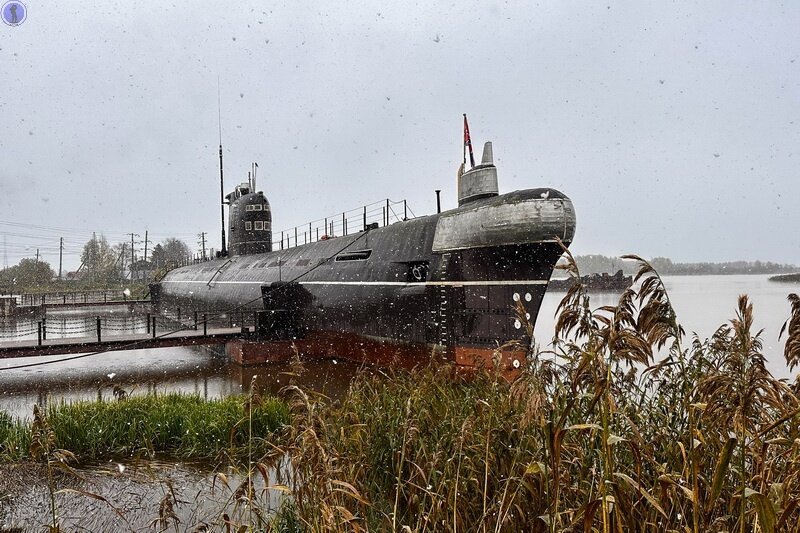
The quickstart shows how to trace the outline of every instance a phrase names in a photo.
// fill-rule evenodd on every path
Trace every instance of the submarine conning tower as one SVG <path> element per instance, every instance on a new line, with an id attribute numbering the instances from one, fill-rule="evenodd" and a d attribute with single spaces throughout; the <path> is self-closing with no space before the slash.
<path id="1" fill-rule="evenodd" d="M 242 183 L 226 196 L 229 206 L 229 236 L 228 251 L 231 256 L 255 254 L 268 252 L 272 251 L 272 220 L 270 204 L 262 192 L 252 192 L 252 183 Z"/>
<path id="2" fill-rule="evenodd" d="M 481 164 L 477 165 L 468 171 L 459 176 L 458 183 L 458 202 L 459 206 L 472 201 L 484 198 L 498 196 L 499 194 L 497 175 L 497 169 L 493 162 L 492 142 L 486 142 L 484 146 Z"/>

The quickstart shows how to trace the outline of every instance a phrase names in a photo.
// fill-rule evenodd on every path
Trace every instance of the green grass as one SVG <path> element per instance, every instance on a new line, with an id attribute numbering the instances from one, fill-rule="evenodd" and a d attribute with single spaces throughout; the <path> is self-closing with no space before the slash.
<path id="1" fill-rule="evenodd" d="M 15 460 L 27 457 L 31 442 L 31 430 L 29 426 L 13 419 L 8 413 L 0 410 L 0 460 Z"/>
<path id="2" fill-rule="evenodd" d="M 165 454 L 178 458 L 212 458 L 222 453 L 235 457 L 247 453 L 250 423 L 248 405 L 249 398 L 240 396 L 205 401 L 197 396 L 172 393 L 162 395 L 132 396 L 123 400 L 105 401 L 85 401 L 52 405 L 46 410 L 45 419 L 55 438 L 55 446 L 70 451 L 83 460 L 139 455 Z M 265 440 L 288 421 L 288 409 L 284 403 L 274 397 L 253 401 L 252 418 L 252 443 L 256 451 L 265 452 L 267 444 Z M 7 415 L 0 418 L 0 455 L 14 460 L 27 457 L 31 439 L 31 424 L 12 420 Z"/>

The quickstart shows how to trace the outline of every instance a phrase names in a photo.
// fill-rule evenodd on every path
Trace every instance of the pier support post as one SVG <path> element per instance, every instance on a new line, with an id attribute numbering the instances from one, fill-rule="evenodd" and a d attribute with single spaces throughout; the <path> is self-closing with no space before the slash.
<path id="1" fill-rule="evenodd" d="M 155 338 L 156 336 L 156 316 L 153 316 L 152 319 L 152 327 L 151 325 L 152 338 Z"/>
<path id="2" fill-rule="evenodd" d="M 97 343 L 101 342 L 101 319 L 98 315 L 96 318 L 96 323 Z"/>
<path id="3" fill-rule="evenodd" d="M 41 322 L 40 322 L 42 330 L 42 338 L 43 340 L 47 340 L 46 325 L 46 317 L 43 317 Z"/>
<path id="4" fill-rule="evenodd" d="M 198 329 L 198 312 L 196 311 L 194 311 L 194 330 L 197 331 Z"/>
<path id="5" fill-rule="evenodd" d="M 203 335 L 206 336 L 207 334 L 207 314 L 203 314 Z"/>
<path id="6" fill-rule="evenodd" d="M 42 324 L 40 320 L 38 323 L 38 346 L 41 346 L 42 344 Z"/>
<path id="7" fill-rule="evenodd" d="M 150 322 L 151 324 L 151 314 L 149 313 L 147 313 L 146 318 L 146 333 L 150 334 L 151 327 Z"/>

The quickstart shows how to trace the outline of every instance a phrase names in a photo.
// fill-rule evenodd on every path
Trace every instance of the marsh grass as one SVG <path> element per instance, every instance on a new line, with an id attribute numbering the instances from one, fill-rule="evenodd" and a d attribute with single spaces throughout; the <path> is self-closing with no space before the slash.
<path id="1" fill-rule="evenodd" d="M 578 531 L 619 533 L 625 531 L 800 531 L 800 403 L 791 388 L 766 371 L 759 332 L 752 330 L 754 310 L 746 296 L 739 297 L 735 317 L 707 340 L 686 338 L 659 275 L 640 257 L 628 256 L 641 266 L 634 287 L 621 294 L 618 305 L 593 308 L 569 253 L 566 271 L 577 280 L 558 307 L 553 351 L 542 352 L 530 338 L 527 361 L 520 376 L 510 383 L 491 371 L 465 379 L 447 365 L 435 364 L 413 371 L 357 376 L 345 397 L 336 402 L 293 385 L 289 390 L 292 423 L 286 428 L 281 451 L 290 457 L 295 518 L 305 531 Z M 792 313 L 787 323 L 787 363 L 800 362 L 800 300 L 791 295 Z"/>
<path id="2" fill-rule="evenodd" d="M 193 395 L 171 393 L 161 395 L 131 396 L 112 401 L 85 401 L 50 405 L 40 416 L 45 420 L 57 446 L 73 453 L 82 461 L 113 457 L 152 456 L 162 454 L 181 459 L 199 458 L 240 460 L 247 457 L 248 451 L 263 454 L 268 448 L 267 439 L 288 420 L 288 409 L 286 404 L 274 398 L 257 397 L 257 402 L 252 402 L 250 397 L 228 397 L 223 399 L 205 400 Z M 0 455 L 8 459 L 27 458 L 34 429 L 32 423 L 11 420 L 7 415 L 0 418 Z"/>
<path id="3" fill-rule="evenodd" d="M 708 339 L 686 338 L 659 274 L 640 257 L 627 256 L 640 265 L 634 286 L 621 294 L 617 305 L 593 307 L 574 261 L 567 251 L 566 272 L 577 279 L 558 306 L 552 351 L 539 350 L 521 304 L 516 310 L 529 336 L 514 347 L 527 349 L 527 358 L 516 380 L 504 380 L 499 369 L 466 376 L 439 360 L 413 371 L 391 370 L 357 375 L 345 396 L 335 401 L 301 387 L 304 367 L 296 357 L 285 392 L 289 406 L 257 395 L 207 402 L 189 396 L 135 397 L 106 402 L 52 406 L 43 417 L 47 433 L 0 416 L 1 453 L 14 458 L 47 435 L 49 450 L 68 449 L 80 457 L 168 453 L 176 457 L 238 457 L 247 474 L 236 487 L 220 472 L 215 476 L 228 490 L 238 516 L 221 515 L 219 525 L 224 530 L 248 531 L 571 532 L 645 532 L 800 531 L 800 403 L 796 395 L 800 383 L 788 384 L 774 378 L 765 367 L 761 333 L 752 329 L 755 310 L 745 295 L 738 299 L 734 318 Z M 790 294 L 791 313 L 780 335 L 786 334 L 785 356 L 790 369 L 800 363 L 800 297 Z M 154 525 L 178 528 L 170 510 L 175 498 L 165 492 L 165 503 Z M 272 491 L 291 494 L 277 510 L 264 508 Z"/>

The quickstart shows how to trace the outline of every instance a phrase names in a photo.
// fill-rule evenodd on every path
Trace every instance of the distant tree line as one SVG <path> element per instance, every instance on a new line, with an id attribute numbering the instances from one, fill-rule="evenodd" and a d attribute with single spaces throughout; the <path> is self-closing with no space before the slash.
<path id="1" fill-rule="evenodd" d="M 92 285 L 98 285 L 118 283 L 126 279 L 144 281 L 152 278 L 154 273 L 159 270 L 168 270 L 177 266 L 191 262 L 191 251 L 186 243 L 176 238 L 168 238 L 154 246 L 148 258 L 139 258 L 133 257 L 127 243 L 123 242 L 111 247 L 104 236 L 98 236 L 94 236 L 85 244 L 81 257 L 80 280 Z"/>
<path id="2" fill-rule="evenodd" d="M 759 274 L 775 274 L 796 272 L 800 270 L 796 265 L 757 261 L 707 262 L 687 263 L 673 262 L 670 258 L 660 257 L 650 259 L 650 263 L 660 274 L 667 275 Z M 627 276 L 636 273 L 637 267 L 634 262 L 597 254 L 592 255 L 577 255 L 575 259 L 582 274 L 603 273 L 614 273 L 621 269 Z"/>
<path id="3" fill-rule="evenodd" d="M 176 238 L 168 238 L 154 246 L 147 258 L 132 256 L 129 243 L 122 242 L 112 246 L 103 235 L 95 235 L 84 245 L 81 255 L 81 267 L 68 279 L 67 273 L 63 273 L 62 280 L 58 280 L 56 273 L 48 262 L 32 258 L 24 258 L 16 265 L 0 270 L 0 292 L 40 292 L 54 290 L 69 290 L 89 288 L 109 288 L 132 282 L 146 283 L 148 280 L 157 279 L 169 270 L 192 261 L 191 250 L 185 242 Z"/>

